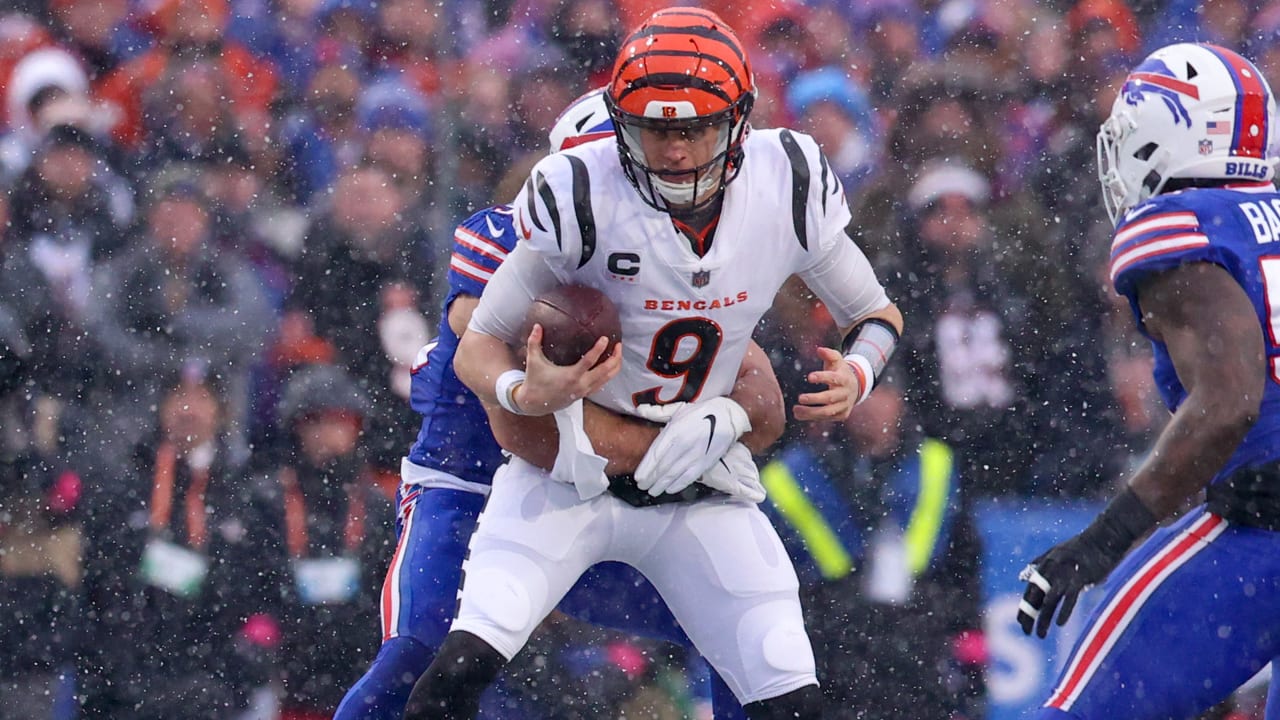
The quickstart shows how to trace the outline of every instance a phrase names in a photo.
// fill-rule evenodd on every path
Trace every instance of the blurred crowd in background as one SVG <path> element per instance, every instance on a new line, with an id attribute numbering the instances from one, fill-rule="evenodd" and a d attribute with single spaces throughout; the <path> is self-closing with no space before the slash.
<path id="1" fill-rule="evenodd" d="M 666 2 L 651 0 L 8 0 L 0 14 L 0 604 L 0 718 L 326 718 L 378 649 L 380 579 L 394 547 L 392 493 L 419 422 L 407 404 L 410 364 L 438 321 L 454 226 L 476 209 L 513 198 L 562 107 L 605 80 L 625 32 Z M 855 217 L 852 231 L 908 319 L 891 380 L 842 425 L 791 427 L 762 467 L 771 490 L 800 485 L 808 506 L 769 505 L 801 572 L 805 603 L 834 717 L 981 718 L 985 661 L 970 506 L 980 498 L 1095 498 L 1109 495 L 1163 422 L 1146 348 L 1108 285 L 1109 231 L 1094 171 L 1094 136 L 1126 71 L 1148 51 L 1175 40 L 1208 40 L 1242 52 L 1274 80 L 1280 68 L 1280 1 L 1192 0 L 717 0 L 699 3 L 721 14 L 750 48 L 760 95 L 751 121 L 812 133 L 843 182 Z M 706 712 L 699 663 L 670 647 L 552 619 L 508 672 L 502 690 L 525 717 L 696 717 Z M 799 286 L 787 289 L 759 331 L 789 398 L 804 390 L 816 346 L 835 342 L 826 312 Z M 813 550 L 814 519 L 838 538 L 839 554 Z M 307 575 L 316 562 L 342 568 L 338 585 Z M 906 553 L 884 549 L 895 535 L 906 538 Z M 817 471 L 827 485 L 797 481 Z"/>

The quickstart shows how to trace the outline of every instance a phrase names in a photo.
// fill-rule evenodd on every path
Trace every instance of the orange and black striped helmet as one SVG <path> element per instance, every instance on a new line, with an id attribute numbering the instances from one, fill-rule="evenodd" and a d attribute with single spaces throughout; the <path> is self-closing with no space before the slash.
<path id="1" fill-rule="evenodd" d="M 735 176 L 742 159 L 742 142 L 756 93 L 748 56 L 733 30 L 713 12 L 693 7 L 674 7 L 656 11 L 624 41 L 605 95 L 615 123 L 623 165 L 630 179 L 652 205 L 661 208 L 667 204 L 656 200 L 652 179 L 662 174 L 647 165 L 633 135 L 638 128 L 674 130 L 723 124 L 726 130 L 723 149 L 702 169 L 708 179 L 719 169 L 719 190 Z"/>
<path id="2" fill-rule="evenodd" d="M 619 54 L 608 89 L 608 95 L 618 113 L 632 118 L 663 121 L 692 119 L 731 118 L 749 105 L 755 93 L 749 61 L 742 45 L 734 33 L 717 15 L 705 9 L 678 7 L 657 11 L 627 38 Z"/>

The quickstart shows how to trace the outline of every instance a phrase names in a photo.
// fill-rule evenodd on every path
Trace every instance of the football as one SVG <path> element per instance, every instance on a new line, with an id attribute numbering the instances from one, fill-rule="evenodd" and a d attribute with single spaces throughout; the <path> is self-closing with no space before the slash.
<path id="1" fill-rule="evenodd" d="M 594 288 L 581 285 L 568 285 L 558 287 L 539 296 L 530 307 L 523 326 L 522 337 L 527 337 L 534 324 L 540 324 L 543 329 L 542 349 L 545 356 L 556 365 L 569 365 L 577 362 L 594 344 L 601 335 L 610 338 L 610 351 L 621 341 L 621 327 L 617 308 L 605 294 Z"/>

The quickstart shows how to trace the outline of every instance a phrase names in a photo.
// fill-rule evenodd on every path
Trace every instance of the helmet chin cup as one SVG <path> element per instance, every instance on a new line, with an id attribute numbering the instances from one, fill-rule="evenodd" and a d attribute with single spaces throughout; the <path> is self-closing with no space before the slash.
<path id="1" fill-rule="evenodd" d="M 733 178 L 735 150 L 740 154 L 740 133 L 735 135 L 733 123 L 727 119 L 718 123 L 716 144 L 709 160 L 692 168 L 677 170 L 665 170 L 655 166 L 645 154 L 641 136 L 645 128 L 656 130 L 664 129 L 661 124 L 650 121 L 635 122 L 628 118 L 615 121 L 624 171 L 647 205 L 666 212 L 676 209 L 685 211 L 698 209 L 712 202 Z M 694 179 L 683 182 L 676 182 L 666 179 L 671 176 L 692 174 Z"/>
<path id="2" fill-rule="evenodd" d="M 677 183 L 667 181 L 657 174 L 651 175 L 650 181 L 657 192 L 665 201 L 669 207 L 684 208 L 697 207 L 710 199 L 717 186 L 720 173 L 713 172 L 714 167 L 703 173 L 697 173 L 697 179 L 691 182 Z"/>

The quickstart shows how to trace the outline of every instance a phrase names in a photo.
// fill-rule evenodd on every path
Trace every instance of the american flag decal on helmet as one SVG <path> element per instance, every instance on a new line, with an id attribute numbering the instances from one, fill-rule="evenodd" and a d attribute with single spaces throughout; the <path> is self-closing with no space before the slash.
<path id="1" fill-rule="evenodd" d="M 1253 64 L 1233 51 L 1214 45 L 1205 45 L 1206 49 L 1215 54 L 1224 64 L 1233 83 L 1237 96 L 1235 107 L 1231 149 L 1231 155 L 1263 159 L 1266 155 L 1266 145 L 1270 136 L 1268 107 L 1270 91 L 1260 73 Z"/>

